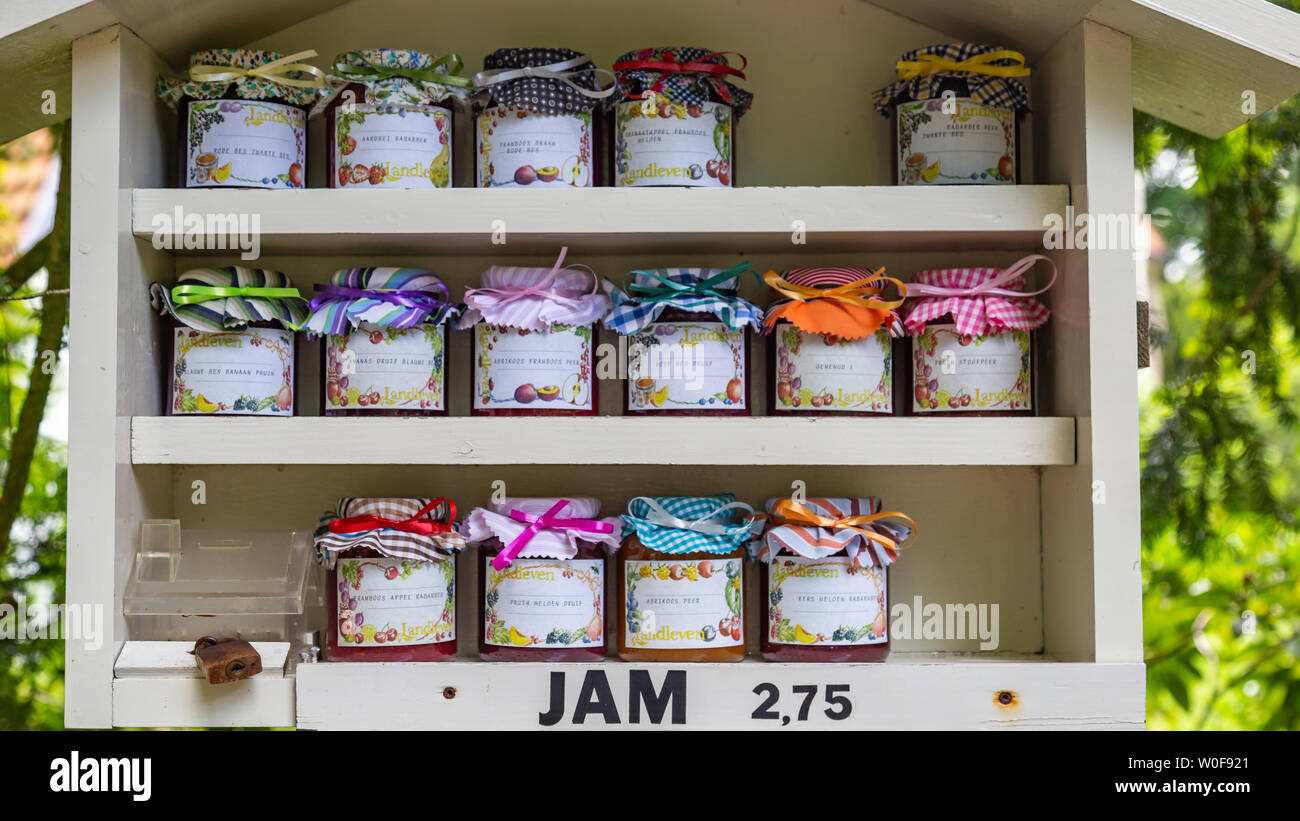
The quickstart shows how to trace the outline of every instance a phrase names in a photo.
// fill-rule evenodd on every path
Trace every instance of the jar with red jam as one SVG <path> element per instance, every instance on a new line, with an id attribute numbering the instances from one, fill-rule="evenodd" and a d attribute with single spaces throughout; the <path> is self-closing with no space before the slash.
<path id="1" fill-rule="evenodd" d="M 458 325 L 473 330 L 472 355 L 471 416 L 526 416 L 597 415 L 597 384 L 592 376 L 594 324 L 608 313 L 609 299 L 600 291 L 595 275 L 588 270 L 563 265 L 566 247 L 552 267 L 494 266 L 483 272 L 480 287 L 465 290 L 466 310 Z"/>
<path id="2" fill-rule="evenodd" d="M 414 498 L 343 498 L 332 513 L 324 517 L 314 539 L 318 558 L 327 570 L 327 615 L 332 621 L 326 628 L 326 661 L 374 661 L 393 662 L 449 660 L 456 655 L 456 553 L 464 547 L 464 537 L 454 529 L 455 505 L 450 500 Z"/>
<path id="3" fill-rule="evenodd" d="M 1019 123 L 1029 111 L 1029 93 L 1021 78 L 1031 73 L 1022 54 L 999 47 L 968 43 L 946 43 L 915 49 L 902 55 L 897 64 L 898 80 L 875 93 L 874 108 L 883 116 L 893 120 L 895 136 L 894 169 L 897 185 L 1014 184 L 1019 180 Z"/>
<path id="4" fill-rule="evenodd" d="M 311 303 L 312 312 L 302 330 L 322 337 L 321 405 L 324 416 L 447 416 L 446 383 L 447 322 L 457 315 L 461 306 L 447 301 L 447 288 L 431 271 L 411 268 L 374 267 L 344 269 L 333 274 L 328 284 L 315 286 L 318 293 Z"/>
<path id="5" fill-rule="evenodd" d="M 627 370 L 624 415 L 747 416 L 752 414 L 748 362 L 749 348 L 747 328 L 760 329 L 764 312 L 738 295 L 741 275 L 751 271 L 748 261 L 729 269 L 675 268 L 630 271 L 621 289 L 607 282 L 614 306 L 604 324 L 625 338 L 619 343 L 626 350 Z"/>
<path id="6" fill-rule="evenodd" d="M 277 271 L 230 266 L 222 268 L 194 269 L 182 274 L 171 289 L 157 282 L 150 285 L 151 306 L 163 316 L 162 349 L 165 353 L 167 396 L 163 413 L 169 416 L 196 416 L 219 415 L 281 417 L 295 416 L 297 340 L 295 330 L 307 317 L 308 305 L 286 275 Z"/>
<path id="7" fill-rule="evenodd" d="M 617 187 L 737 187 L 737 121 L 750 108 L 754 95 L 730 83 L 727 78 L 744 79 L 745 58 L 739 54 L 740 67 L 732 66 L 725 53 L 691 47 L 643 48 L 619 56 L 613 66 L 621 90 L 613 109 L 612 175 Z"/>
<path id="8" fill-rule="evenodd" d="M 461 529 L 469 544 L 479 544 L 479 652 L 484 661 L 590 662 L 603 660 L 606 654 L 605 611 L 609 555 L 618 549 L 623 525 L 618 518 L 599 519 L 600 501 L 585 497 L 507 499 L 488 508 L 478 508 L 470 513 Z"/>
<path id="9" fill-rule="evenodd" d="M 800 268 L 780 275 L 770 270 L 763 278 L 779 299 L 767 308 L 764 323 L 769 336 L 769 406 L 774 414 L 827 412 L 890 415 L 894 412 L 893 339 L 903 335 L 903 326 L 895 310 L 903 301 L 882 298 L 885 283 L 893 283 L 905 294 L 905 285 L 882 274 L 884 269 L 835 268 Z"/>
<path id="10" fill-rule="evenodd" d="M 160 98 L 177 113 L 177 148 L 178 188 L 212 188 L 231 187 L 276 189 L 305 187 L 307 160 L 307 122 L 308 112 L 325 88 L 324 73 L 303 61 L 316 56 L 315 50 L 288 55 L 257 49 L 212 49 L 193 53 L 187 75 L 179 78 L 158 77 L 157 90 Z"/>
<path id="11" fill-rule="evenodd" d="M 767 524 L 761 537 L 754 544 L 754 553 L 760 564 L 760 652 L 766 660 L 785 662 L 883 662 L 889 654 L 889 568 L 902 549 L 911 545 L 916 529 L 911 519 L 898 512 L 882 512 L 879 498 L 844 498 L 770 499 L 767 504 Z"/>
<path id="12" fill-rule="evenodd" d="M 1030 255 L 1005 268 L 969 268 L 935 269 L 918 272 L 908 286 L 909 301 L 904 325 L 911 338 L 911 355 L 908 362 L 912 385 L 911 414 L 937 416 L 1021 416 L 1034 414 L 1034 330 L 1042 326 L 1051 315 L 1047 307 L 1032 297 L 1047 291 L 1057 278 L 1055 264 L 1043 255 Z M 1025 275 L 1037 261 L 1045 261 L 1053 273 L 1047 285 L 1033 292 L 1025 292 Z"/>
<path id="13" fill-rule="evenodd" d="M 435 57 L 417 50 L 382 48 L 346 52 L 336 56 L 330 78 L 334 93 L 316 107 L 324 110 L 327 145 L 327 185 L 332 188 L 452 188 L 456 148 L 454 140 L 456 113 L 469 101 L 470 78 L 458 76 L 464 64 L 457 54 Z"/>
<path id="14" fill-rule="evenodd" d="M 649 662 L 733 662 L 743 660 L 746 650 L 745 637 L 743 568 L 746 544 L 751 540 L 755 521 L 752 509 L 728 493 L 703 497 L 637 497 L 630 500 L 624 517 L 626 535 L 619 558 L 617 585 L 619 600 L 618 653 L 623 660 Z"/>
<path id="15" fill-rule="evenodd" d="M 607 137 L 600 111 L 606 99 L 615 92 L 610 71 L 596 67 L 591 56 L 568 48 L 500 48 L 484 58 L 484 69 L 473 77 L 476 145 L 476 185 L 481 188 L 510 187 L 549 188 L 606 186 L 602 156 Z"/>

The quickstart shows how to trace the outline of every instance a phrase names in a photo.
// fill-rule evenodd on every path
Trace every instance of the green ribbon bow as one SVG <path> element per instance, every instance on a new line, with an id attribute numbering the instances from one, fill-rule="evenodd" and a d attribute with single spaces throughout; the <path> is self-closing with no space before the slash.
<path id="1" fill-rule="evenodd" d="M 405 67 L 375 66 L 358 51 L 343 53 L 337 57 L 333 68 L 335 73 L 362 82 L 398 77 L 418 81 L 469 88 L 472 84 L 469 78 L 456 76 L 463 67 L 463 61 L 459 55 L 452 53 L 439 58 L 428 68 L 420 69 Z M 361 64 L 342 62 L 347 56 Z M 437 71 L 444 67 L 450 74 Z"/>
<path id="2" fill-rule="evenodd" d="M 661 302 L 684 297 L 712 297 L 725 300 L 734 299 L 738 293 L 738 288 L 730 291 L 720 291 L 716 288 L 723 282 L 748 272 L 758 277 L 757 272 L 752 270 L 750 262 L 745 260 L 738 265 L 720 272 L 704 280 L 690 283 L 682 283 L 674 281 L 654 271 L 634 270 L 625 275 L 623 291 L 639 296 L 643 302 Z M 634 278 L 638 275 L 643 275 L 658 281 L 659 285 L 644 284 L 633 281 L 629 282 L 628 277 Z"/>
<path id="3" fill-rule="evenodd" d="M 173 301 L 177 306 L 199 303 L 232 297 L 275 299 L 302 298 L 297 288 L 285 287 L 251 287 L 207 286 L 192 284 L 183 284 L 172 287 L 171 296 Z"/>

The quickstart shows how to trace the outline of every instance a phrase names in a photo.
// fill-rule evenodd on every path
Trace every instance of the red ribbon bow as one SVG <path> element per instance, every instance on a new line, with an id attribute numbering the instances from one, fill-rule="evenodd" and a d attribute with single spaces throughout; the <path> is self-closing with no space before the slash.
<path id="1" fill-rule="evenodd" d="M 451 532 L 452 524 L 437 522 L 426 518 L 435 508 L 444 503 L 448 506 L 448 522 L 454 522 L 456 515 L 456 508 L 453 501 L 440 497 L 431 501 L 410 518 L 403 520 L 393 520 L 374 515 L 368 515 L 340 518 L 334 520 L 329 523 L 329 530 L 334 533 L 348 534 L 383 528 L 425 535 Z"/>
<path id="2" fill-rule="evenodd" d="M 691 61 L 679 62 L 672 59 L 673 54 L 669 52 L 662 55 L 666 58 L 662 60 L 636 59 L 614 63 L 612 67 L 613 71 L 640 70 L 661 73 L 691 73 L 734 76 L 746 80 L 744 69 L 747 65 L 747 57 L 737 52 L 715 52 Z M 712 84 L 724 101 L 730 103 L 730 95 L 725 83 L 715 77 Z M 641 99 L 651 92 L 657 92 L 662 89 L 663 77 L 660 77 L 651 87 L 637 96 L 627 95 L 634 99 Z M 727 54 L 735 54 L 740 57 L 742 64 L 740 68 L 733 68 L 724 61 Z M 723 57 L 724 63 L 707 62 L 715 57 Z"/>
<path id="3" fill-rule="evenodd" d="M 528 523 L 528 527 L 492 559 L 492 567 L 497 570 L 503 570 L 512 562 L 532 538 L 544 528 L 564 529 L 608 534 L 613 532 L 613 525 L 607 522 L 585 519 L 564 519 L 554 518 L 572 503 L 568 499 L 561 499 L 540 516 L 529 514 L 516 509 L 511 510 L 509 516 L 514 520 Z"/>

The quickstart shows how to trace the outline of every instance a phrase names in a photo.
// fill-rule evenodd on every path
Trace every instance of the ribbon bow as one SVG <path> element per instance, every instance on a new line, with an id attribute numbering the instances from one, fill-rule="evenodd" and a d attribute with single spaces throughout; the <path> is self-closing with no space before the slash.
<path id="1" fill-rule="evenodd" d="M 294 61 L 305 59 L 317 56 L 316 50 L 307 50 L 286 56 L 265 64 L 247 69 L 235 66 L 192 65 L 189 71 L 191 80 L 198 82 L 220 82 L 234 80 L 248 76 L 261 78 L 281 85 L 303 88 L 316 88 L 325 86 L 324 72 L 311 65 Z M 293 73 L 304 73 L 311 76 L 310 81 L 288 76 Z"/>
<path id="2" fill-rule="evenodd" d="M 650 497 L 636 497 L 628 504 L 640 500 L 647 506 L 647 513 L 641 519 L 657 526 L 700 533 L 705 535 L 722 536 L 728 535 L 740 527 L 748 528 L 755 515 L 752 506 L 742 502 L 733 502 L 721 505 L 698 519 L 686 520 L 673 515 Z M 745 511 L 749 516 L 744 523 L 730 523 L 714 521 L 722 514 L 736 509 Z"/>
<path id="3" fill-rule="evenodd" d="M 674 281 L 655 271 L 634 270 L 625 275 L 623 291 L 639 296 L 643 302 L 654 303 L 685 297 L 711 297 L 724 300 L 734 299 L 739 289 L 720 291 L 717 287 L 727 280 L 752 271 L 749 261 L 744 261 L 736 266 L 718 273 L 704 280 L 683 283 Z M 637 274 L 657 281 L 658 285 L 635 282 Z"/>
<path id="4" fill-rule="evenodd" d="M 473 78 L 473 85 L 476 90 L 495 84 L 523 78 L 538 78 L 558 81 L 587 97 L 599 99 L 607 97 L 618 89 L 612 72 L 594 66 L 590 56 L 584 54 L 567 60 L 542 66 L 514 68 L 486 69 L 475 74 Z M 608 76 L 613 84 L 604 89 L 594 90 L 583 87 L 569 79 L 589 72 L 594 72 L 597 77 Z"/>
<path id="5" fill-rule="evenodd" d="M 914 297 L 960 297 L 965 298 L 991 296 L 1014 298 L 1026 298 L 1041 294 L 1050 289 L 1056 280 L 1058 271 L 1051 259 L 1043 255 L 1035 254 L 1024 257 L 1012 264 L 990 279 L 967 288 L 958 288 L 938 286 L 913 282 L 908 287 L 907 294 Z M 1044 260 L 1051 266 L 1052 275 L 1047 285 L 1035 291 L 1029 292 L 1008 289 L 1001 287 L 1027 273 L 1038 260 Z"/>
<path id="6" fill-rule="evenodd" d="M 811 525 L 828 529 L 847 529 L 855 532 L 891 551 L 898 551 L 911 546 L 914 542 L 917 531 L 916 523 L 903 513 L 892 511 L 843 517 L 837 519 L 817 514 L 800 503 L 792 499 L 780 499 L 775 506 L 771 514 L 766 516 L 774 525 Z M 891 518 L 905 520 L 911 528 L 911 538 L 904 544 L 900 544 L 888 536 L 877 531 L 860 527 L 860 525 L 870 525 L 878 521 Z"/>
<path id="7" fill-rule="evenodd" d="M 463 67 L 463 60 L 458 54 L 452 53 L 438 58 L 428 68 L 418 69 L 408 67 L 375 65 L 359 51 L 352 51 L 337 56 L 333 68 L 334 72 L 347 78 L 361 82 L 394 78 L 410 79 L 414 81 L 457 86 L 467 88 L 471 86 L 471 79 L 457 76 Z M 444 66 L 449 73 L 437 71 Z M 345 58 L 350 58 L 355 62 L 344 62 Z"/>
<path id="8" fill-rule="evenodd" d="M 570 500 L 560 499 L 542 515 L 534 515 L 515 509 L 511 510 L 509 516 L 514 520 L 527 523 L 527 527 L 492 559 L 493 569 L 502 570 L 509 566 L 530 540 L 543 529 L 559 529 L 608 534 L 613 532 L 613 525 L 608 522 L 586 519 L 565 519 L 557 518 L 558 514 L 572 504 Z"/>
<path id="9" fill-rule="evenodd" d="M 556 280 L 561 270 L 577 270 L 563 268 L 563 262 L 567 253 L 567 245 L 561 250 L 550 272 L 538 284 L 527 286 L 493 287 L 484 287 L 465 290 L 465 302 L 469 307 L 477 310 L 504 305 L 529 297 L 540 297 L 552 301 L 569 305 L 579 305 L 582 300 L 595 294 L 600 286 L 597 278 L 593 275 L 593 289 L 591 293 L 583 293 L 575 297 L 555 289 Z"/>
<path id="10" fill-rule="evenodd" d="M 662 75 L 651 86 L 638 95 L 626 95 L 632 99 L 640 99 L 661 90 L 664 74 L 694 74 L 725 75 L 746 79 L 744 69 L 747 65 L 747 57 L 737 52 L 715 52 L 696 59 L 680 62 L 671 59 L 659 60 L 640 59 L 623 61 L 613 64 L 612 68 L 616 71 L 627 71 L 640 70 Z M 726 102 L 731 103 L 730 94 L 725 83 L 717 77 L 711 77 L 713 87 Z M 743 63 L 739 69 L 731 67 L 726 61 L 726 54 L 737 54 Z M 713 58 L 723 57 L 723 63 L 708 62 Z M 672 57 L 670 52 L 665 57 Z"/>
<path id="11" fill-rule="evenodd" d="M 885 276 L 883 266 L 862 279 L 831 288 L 824 289 L 790 283 L 772 270 L 761 277 L 772 288 L 783 295 L 801 302 L 819 299 L 827 299 L 876 310 L 891 310 L 902 305 L 908 293 L 908 286 L 897 279 Z M 900 296 L 899 300 L 889 301 L 878 299 L 883 290 L 876 283 L 882 284 L 890 282 L 898 288 Z"/>
<path id="12" fill-rule="evenodd" d="M 358 289 L 341 286 L 316 284 L 314 288 L 322 293 L 311 300 L 310 308 L 314 313 L 325 303 L 338 299 L 374 299 L 407 308 L 423 309 L 432 312 L 447 305 L 447 291 L 445 285 L 439 284 L 440 296 L 425 291 L 407 290 Z"/>
<path id="13" fill-rule="evenodd" d="M 453 501 L 440 497 L 431 501 L 410 518 L 403 520 L 394 520 L 374 515 L 368 515 L 340 518 L 330 521 L 328 528 L 332 533 L 350 534 L 381 528 L 425 535 L 451 532 L 452 528 L 450 524 L 437 522 L 425 518 L 439 505 L 445 503 L 448 507 L 448 522 L 454 521 L 456 516 L 456 508 Z"/>
<path id="14" fill-rule="evenodd" d="M 275 299 L 300 298 L 299 290 L 291 287 L 258 287 L 208 286 L 193 284 L 182 284 L 173 287 L 171 291 L 172 300 L 177 305 L 185 305 L 205 302 L 232 297 Z"/>
<path id="15" fill-rule="evenodd" d="M 960 72 L 970 74 L 980 74 L 998 77 L 1022 77 L 1030 74 L 1030 69 L 1024 65 L 1026 59 L 1022 53 L 1006 49 L 997 51 L 975 55 L 964 60 L 958 61 L 937 55 L 927 54 L 918 55 L 915 60 L 908 61 L 900 60 L 896 65 L 899 78 L 903 80 L 940 73 Z M 1000 60 L 1012 60 L 1016 65 L 992 65 Z"/>

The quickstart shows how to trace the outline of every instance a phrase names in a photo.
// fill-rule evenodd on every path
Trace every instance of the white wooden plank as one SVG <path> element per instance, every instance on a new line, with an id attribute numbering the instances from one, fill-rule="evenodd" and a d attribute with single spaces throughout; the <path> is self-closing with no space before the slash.
<path id="1" fill-rule="evenodd" d="M 113 704 L 112 725 L 116 727 L 290 727 L 295 725 L 295 685 L 292 677 L 276 678 L 258 676 L 242 681 L 212 686 L 201 678 L 117 678 L 112 681 Z"/>
<path id="2" fill-rule="evenodd" d="M 786 419 L 770 417 L 745 419 L 588 417 L 584 418 L 451 418 L 417 419 L 297 418 L 290 419 L 135 417 L 132 430 L 134 464 L 452 464 L 891 465 L 1062 465 L 1074 462 L 1074 421 L 1071 417 L 948 419 L 894 417 L 868 420 L 835 418 Z M 869 436 L 871 447 L 845 447 L 845 443 Z"/>
<path id="3" fill-rule="evenodd" d="M 290 191 L 139 189 L 133 193 L 133 232 L 151 241 L 158 226 L 174 226 L 178 214 L 215 214 L 258 215 L 261 253 L 416 252 L 504 254 L 551 252 L 565 243 L 584 253 L 710 249 L 714 252 L 798 251 L 804 253 L 844 250 L 943 248 L 964 250 L 1039 247 L 1044 232 L 1044 214 L 1063 214 L 1069 198 L 1066 186 L 954 186 L 938 188 L 888 186 L 695 189 L 483 190 L 388 190 L 311 189 Z M 800 224 L 806 232 L 804 245 L 792 243 L 792 234 Z M 506 243 L 493 242 L 493 233 L 504 226 Z M 204 233 L 204 248 L 218 248 L 214 238 Z"/>
<path id="4" fill-rule="evenodd" d="M 201 673 L 192 654 L 193 643 L 181 641 L 126 641 L 114 665 L 115 678 L 200 678 Z M 290 642 L 252 642 L 252 647 L 261 655 L 263 671 L 257 677 L 274 678 L 283 678 L 290 647 Z"/>
<path id="5" fill-rule="evenodd" d="M 1014 658 L 997 663 L 978 663 L 971 657 L 910 659 L 898 653 L 885 663 L 874 665 L 779 664 L 748 661 L 736 664 L 496 664 L 481 662 L 414 664 L 301 664 L 296 680 L 299 729 L 369 730 L 676 729 L 709 730 L 759 729 L 852 730 L 921 729 L 1139 729 L 1144 728 L 1144 667 L 1140 664 L 1067 664 Z M 643 701 L 630 691 L 632 675 L 647 676 L 651 687 L 659 694 L 670 671 L 684 671 L 682 722 L 674 725 L 671 705 L 655 724 Z M 586 682 L 590 687 L 584 700 L 599 700 L 599 684 L 606 683 L 618 724 L 596 711 L 575 724 L 575 709 Z M 827 713 L 826 685 L 846 685 L 851 708 L 846 719 L 832 720 Z M 775 685 L 780 696 L 772 708 L 778 718 L 753 718 L 764 697 L 754 689 L 763 682 Z M 794 685 L 818 685 L 805 721 L 798 718 L 804 696 L 791 691 Z M 551 724 L 554 675 L 563 674 L 563 710 Z M 355 709 L 360 691 L 367 705 L 382 705 L 382 709 Z M 640 721 L 633 722 L 631 703 L 640 705 Z"/>

